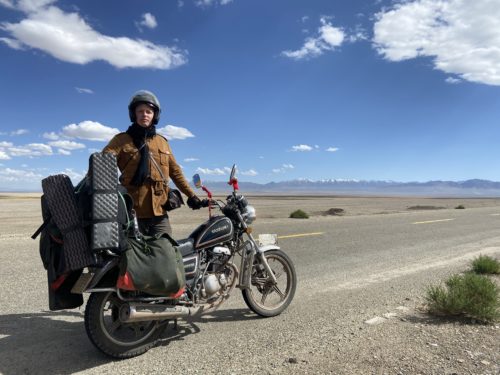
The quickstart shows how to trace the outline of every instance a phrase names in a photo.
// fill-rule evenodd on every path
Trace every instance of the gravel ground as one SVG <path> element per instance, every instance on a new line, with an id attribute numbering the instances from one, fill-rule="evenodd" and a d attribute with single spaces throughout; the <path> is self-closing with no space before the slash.
<path id="1" fill-rule="evenodd" d="M 158 346 L 142 356 L 124 361 L 113 361 L 97 352 L 89 342 L 83 328 L 83 309 L 48 313 L 43 269 L 38 257 L 36 244 L 28 238 L 40 222 L 38 199 L 18 197 L 0 200 L 0 274 L 3 286 L 0 309 L 0 374 L 68 374 L 72 373 L 101 374 L 167 373 L 192 374 L 500 374 L 500 325 L 473 324 L 466 320 L 449 320 L 425 314 L 423 294 L 428 285 L 438 283 L 453 273 L 466 270 L 472 256 L 481 252 L 500 257 L 500 236 L 494 234 L 500 218 L 500 199 L 474 199 L 370 198 L 255 197 L 248 200 L 257 207 L 258 218 L 256 230 L 306 232 L 314 230 L 333 231 L 332 237 L 283 241 L 295 262 L 299 277 L 299 287 L 294 301 L 282 315 L 271 319 L 261 319 L 250 313 L 238 292 L 217 312 L 193 321 L 182 321 L 177 328 L 169 327 Z M 407 209 L 418 205 L 445 207 L 438 214 L 455 216 L 457 221 L 433 227 L 418 228 L 419 232 L 401 232 L 418 230 L 404 223 L 425 219 L 425 213 Z M 176 236 L 185 236 L 206 216 L 206 212 L 194 212 L 184 209 L 172 214 Z M 410 236 L 439 237 L 444 233 L 450 237 L 439 244 L 452 250 L 440 253 L 431 240 L 413 245 L 394 245 L 389 239 L 399 244 Z M 312 219 L 301 223 L 286 218 L 293 208 L 301 208 L 313 214 Z M 453 235 L 461 235 L 469 226 L 475 233 L 484 228 L 480 235 L 463 234 L 457 242 L 471 241 L 463 249 L 451 244 Z M 305 253 L 312 242 L 322 257 L 332 252 L 332 259 L 309 259 Z M 346 209 L 346 217 L 323 217 L 318 213 L 336 207 Z M 357 227 L 361 228 L 374 239 L 357 238 Z M 460 220 L 470 220 L 470 224 L 454 229 Z M 452 210 L 457 204 L 464 204 L 467 210 Z M 406 263 L 398 263 L 390 257 L 404 257 Z M 477 221 L 484 216 L 488 221 L 484 224 Z M 378 251 L 374 245 L 380 242 L 383 246 Z M 330 268 L 332 275 L 324 273 Z"/>

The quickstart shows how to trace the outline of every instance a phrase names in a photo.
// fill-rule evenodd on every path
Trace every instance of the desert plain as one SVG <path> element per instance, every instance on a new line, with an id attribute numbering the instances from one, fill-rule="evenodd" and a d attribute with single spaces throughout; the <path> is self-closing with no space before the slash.
<path id="1" fill-rule="evenodd" d="M 500 326 L 479 324 L 466 319 L 451 319 L 427 315 L 425 308 L 425 290 L 429 285 L 439 283 L 451 274 L 466 271 L 472 259 L 481 253 L 500 258 L 500 199 L 318 196 L 247 196 L 248 200 L 257 210 L 254 233 L 278 233 L 279 244 L 294 261 L 299 281 L 294 301 L 284 313 L 275 318 L 261 319 L 250 312 L 238 291 L 216 313 L 190 321 L 180 321 L 178 327 L 169 329 L 156 348 L 137 358 L 116 362 L 99 353 L 86 337 L 83 321 L 84 308 L 55 312 L 48 311 L 45 272 L 38 255 L 38 243 L 29 237 L 41 223 L 39 194 L 0 193 L 0 278 L 2 285 L 0 312 L 0 374 L 139 373 L 216 374 L 500 374 Z M 192 211 L 184 207 L 171 213 L 174 237 L 183 238 L 207 218 L 207 210 Z M 289 213 L 299 208 L 309 214 L 310 219 L 289 219 Z M 332 208 L 343 209 L 342 215 L 326 214 Z"/>

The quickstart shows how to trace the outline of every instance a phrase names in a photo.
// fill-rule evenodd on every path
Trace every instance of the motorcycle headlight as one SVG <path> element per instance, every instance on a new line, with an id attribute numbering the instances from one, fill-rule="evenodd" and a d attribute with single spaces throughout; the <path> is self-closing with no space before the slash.
<path id="1" fill-rule="evenodd" d="M 254 207 L 250 205 L 245 206 L 245 210 L 242 216 L 247 224 L 251 224 L 256 218 L 256 211 Z"/>

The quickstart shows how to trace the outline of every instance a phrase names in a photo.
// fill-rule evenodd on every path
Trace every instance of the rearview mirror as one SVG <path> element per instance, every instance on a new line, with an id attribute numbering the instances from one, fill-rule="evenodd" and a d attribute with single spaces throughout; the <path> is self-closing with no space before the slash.
<path id="1" fill-rule="evenodd" d="M 201 179 L 199 174 L 195 174 L 193 177 L 193 182 L 195 187 L 197 188 L 201 188 L 202 186 L 202 184 Z"/>
<path id="2" fill-rule="evenodd" d="M 236 168 L 236 164 L 233 164 L 230 175 L 229 182 L 231 183 L 233 180 L 235 176 L 237 167 Z"/>

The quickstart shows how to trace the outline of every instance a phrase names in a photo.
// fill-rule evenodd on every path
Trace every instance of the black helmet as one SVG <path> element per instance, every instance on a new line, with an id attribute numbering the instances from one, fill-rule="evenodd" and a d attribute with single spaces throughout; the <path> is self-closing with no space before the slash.
<path id="1" fill-rule="evenodd" d="M 156 125 L 159 121 L 161 110 L 160 104 L 156 96 L 152 92 L 145 90 L 140 90 L 135 93 L 132 97 L 128 106 L 129 112 L 129 116 L 131 121 L 136 122 L 135 109 L 139 104 L 146 104 L 153 108 L 155 113 L 153 118 L 152 125 Z"/>

